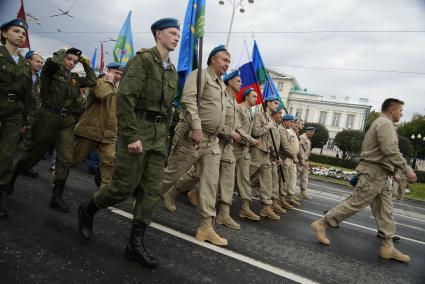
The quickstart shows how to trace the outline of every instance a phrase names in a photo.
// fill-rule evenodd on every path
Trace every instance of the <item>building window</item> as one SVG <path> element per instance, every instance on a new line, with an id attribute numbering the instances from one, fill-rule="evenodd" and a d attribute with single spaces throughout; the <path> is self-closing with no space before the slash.
<path id="1" fill-rule="evenodd" d="M 295 117 L 296 115 L 296 117 L 301 119 L 302 115 L 302 109 L 301 108 L 297 108 L 296 111 Z"/>
<path id="2" fill-rule="evenodd" d="M 328 113 L 325 111 L 320 111 L 319 122 L 320 124 L 325 125 L 326 125 L 327 115 Z"/>
<path id="3" fill-rule="evenodd" d="M 283 91 L 283 87 L 284 83 L 282 82 L 278 82 L 277 84 L 277 88 L 279 92 Z"/>
<path id="4" fill-rule="evenodd" d="M 289 114 L 292 114 L 293 112 L 293 107 L 290 107 L 289 112 Z"/>
<path id="5" fill-rule="evenodd" d="M 355 115 L 351 114 L 347 114 L 346 121 L 346 123 L 345 128 L 348 129 L 353 129 L 353 128 L 354 123 Z"/>
<path id="6" fill-rule="evenodd" d="M 309 109 L 306 109 L 304 121 L 307 122 L 308 120 L 309 113 Z"/>
<path id="7" fill-rule="evenodd" d="M 341 118 L 341 113 L 334 113 L 331 126 L 335 127 L 339 127 L 340 122 Z"/>

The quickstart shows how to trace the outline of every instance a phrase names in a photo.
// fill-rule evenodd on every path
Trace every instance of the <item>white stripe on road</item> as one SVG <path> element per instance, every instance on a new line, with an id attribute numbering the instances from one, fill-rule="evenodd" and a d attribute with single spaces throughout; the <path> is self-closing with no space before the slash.
<path id="1" fill-rule="evenodd" d="M 206 248 L 219 253 L 240 261 L 285 278 L 293 281 L 299 283 L 318 283 L 312 280 L 298 275 L 255 259 L 233 251 L 204 242 L 200 242 L 193 237 L 157 223 L 152 222 L 150 226 L 164 232 L 187 241 Z M 132 214 L 117 208 L 113 207 L 108 207 L 114 213 L 130 219 L 134 219 Z"/>

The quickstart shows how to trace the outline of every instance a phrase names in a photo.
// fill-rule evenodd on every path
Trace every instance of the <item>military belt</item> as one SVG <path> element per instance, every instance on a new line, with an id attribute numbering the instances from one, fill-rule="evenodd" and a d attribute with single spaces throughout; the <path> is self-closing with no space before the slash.
<path id="1" fill-rule="evenodd" d="M 135 110 L 136 116 L 149 122 L 151 122 L 155 124 L 159 124 L 162 123 L 165 119 L 165 115 L 159 112 L 155 112 L 142 110 Z"/>
<path id="2" fill-rule="evenodd" d="M 65 117 L 69 115 L 71 115 L 71 110 L 68 108 L 56 107 L 51 107 L 43 105 L 42 108 L 52 113 L 58 114 L 59 115 Z"/>
<path id="3" fill-rule="evenodd" d="M 22 96 L 20 94 L 6 93 L 0 93 L 0 97 L 3 98 L 8 99 L 6 100 L 10 103 L 19 102 L 17 101 L 22 101 Z"/>

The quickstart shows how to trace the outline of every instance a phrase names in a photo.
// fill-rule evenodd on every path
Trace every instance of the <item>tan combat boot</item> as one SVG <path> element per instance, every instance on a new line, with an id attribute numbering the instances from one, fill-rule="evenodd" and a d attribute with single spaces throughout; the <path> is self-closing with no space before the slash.
<path id="1" fill-rule="evenodd" d="M 290 194 L 289 193 L 286 197 L 286 199 L 287 203 L 288 203 L 293 206 L 295 207 L 299 207 L 300 205 L 300 203 L 296 200 L 294 195 Z"/>
<path id="2" fill-rule="evenodd" d="M 166 192 L 163 196 L 164 200 L 164 205 L 168 211 L 169 210 L 171 212 L 175 212 L 176 210 L 176 200 L 180 192 L 173 187 L 171 189 Z"/>
<path id="3" fill-rule="evenodd" d="M 216 218 L 216 223 L 219 224 L 229 227 L 229 228 L 238 230 L 242 227 L 237 223 L 236 223 L 229 213 L 230 209 L 230 206 L 226 204 L 222 203 L 221 203 L 219 208 L 219 212 Z"/>
<path id="4" fill-rule="evenodd" d="M 321 219 L 314 221 L 316 222 L 311 223 L 311 228 L 316 237 L 321 243 L 326 245 L 330 245 L 330 241 L 326 236 L 326 232 L 327 224 L 323 217 Z"/>
<path id="5" fill-rule="evenodd" d="M 394 247 L 392 239 L 384 239 L 381 245 L 379 254 L 381 258 L 388 259 L 393 259 L 398 261 L 407 263 L 411 261 L 409 256 L 404 254 L 399 251 Z"/>
<path id="6" fill-rule="evenodd" d="M 291 205 L 286 201 L 286 200 L 285 196 L 281 196 L 279 199 L 279 201 L 278 201 L 280 206 L 286 210 L 292 209 L 295 207 Z"/>
<path id="7" fill-rule="evenodd" d="M 250 202 L 247 200 L 242 200 L 242 203 L 239 215 L 242 219 L 246 218 L 246 219 L 254 221 L 258 221 L 260 220 L 260 216 L 256 215 L 255 213 L 251 211 L 250 206 Z"/>
<path id="8" fill-rule="evenodd" d="M 312 200 L 311 196 L 307 194 L 307 191 L 305 190 L 301 190 L 299 197 L 299 198 L 308 200 Z"/>
<path id="9" fill-rule="evenodd" d="M 198 203 L 198 195 L 196 191 L 194 190 L 190 190 L 192 191 L 189 191 L 187 195 L 188 195 L 189 199 L 191 204 L 196 207 Z"/>
<path id="10" fill-rule="evenodd" d="M 272 207 L 273 211 L 279 214 L 283 214 L 286 213 L 286 210 L 284 209 L 279 205 L 277 200 L 274 200 L 272 204 Z"/>
<path id="11" fill-rule="evenodd" d="M 280 216 L 276 214 L 273 210 L 271 205 L 264 204 L 261 209 L 259 213 L 259 214 L 261 217 L 265 217 L 269 218 L 273 220 L 280 220 Z"/>
<path id="12" fill-rule="evenodd" d="M 199 241 L 207 241 L 215 245 L 220 246 L 227 246 L 229 242 L 225 239 L 219 236 L 214 230 L 212 223 L 212 219 L 213 218 L 210 217 L 206 218 L 201 218 L 200 224 L 197 230 L 196 236 L 195 238 Z"/>

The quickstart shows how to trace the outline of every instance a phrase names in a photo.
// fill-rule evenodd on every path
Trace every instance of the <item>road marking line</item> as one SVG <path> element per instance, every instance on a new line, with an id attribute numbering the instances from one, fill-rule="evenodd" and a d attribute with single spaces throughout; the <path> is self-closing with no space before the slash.
<path id="1" fill-rule="evenodd" d="M 152 222 L 150 226 L 156 229 L 164 232 L 187 241 L 206 248 L 227 256 L 264 270 L 298 283 L 319 283 L 312 280 L 298 275 L 255 259 L 233 251 L 228 249 L 216 246 L 209 243 L 203 242 L 198 241 L 193 237 L 157 223 Z M 120 215 L 129 219 L 134 219 L 132 214 L 117 208 L 112 207 L 107 208 L 114 213 Z"/>

